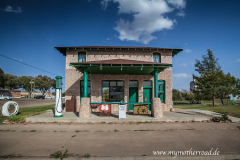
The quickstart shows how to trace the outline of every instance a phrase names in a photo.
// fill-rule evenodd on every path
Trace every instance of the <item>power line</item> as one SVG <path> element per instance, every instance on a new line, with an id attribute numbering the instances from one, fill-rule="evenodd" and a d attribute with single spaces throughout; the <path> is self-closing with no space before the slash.
<path id="1" fill-rule="evenodd" d="M 0 23 L 10 30 L 11 31 L 17 35 L 22 38 L 26 41 L 30 43 L 39 49 L 45 52 L 47 51 L 44 50 L 37 44 L 32 40 L 29 38 L 28 38 L 22 34 L 22 33 L 18 31 L 14 28 L 9 25 L 8 26 L 8 27 L 4 24 L 0 22 Z M 21 34 L 18 34 L 19 33 Z"/>
<path id="2" fill-rule="evenodd" d="M 38 36 L 50 46 L 52 47 L 53 45 L 42 36 L 40 36 L 42 35 L 38 33 L 35 29 L 31 28 L 29 24 L 27 22 L 20 18 L 16 16 L 14 15 L 16 14 L 10 14 L 13 16 L 21 22 L 33 32 Z M 4 2 L 3 3 L 7 6 Z"/>
<path id="3" fill-rule="evenodd" d="M 15 61 L 28 66 L 42 71 L 45 72 L 49 73 L 50 74 L 58 76 L 56 74 L 49 72 L 39 68 L 33 66 L 22 62 L 12 58 L 5 56 L 1 54 L 0 55 L 1 56 L 11 60 Z M 66 77 L 61 77 L 64 78 Z"/>

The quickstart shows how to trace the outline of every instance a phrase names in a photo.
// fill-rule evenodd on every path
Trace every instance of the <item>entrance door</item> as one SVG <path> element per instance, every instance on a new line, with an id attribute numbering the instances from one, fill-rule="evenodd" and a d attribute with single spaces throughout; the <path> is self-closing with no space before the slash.
<path id="1" fill-rule="evenodd" d="M 129 103 L 133 103 L 138 102 L 138 93 L 137 95 L 138 91 L 138 88 L 129 88 Z M 129 110 L 133 110 L 133 104 L 129 104 Z"/>
<path id="2" fill-rule="evenodd" d="M 150 88 L 144 88 L 143 91 L 143 102 L 151 103 L 152 95 L 152 89 Z M 151 104 L 148 104 L 148 110 L 151 110 Z"/>

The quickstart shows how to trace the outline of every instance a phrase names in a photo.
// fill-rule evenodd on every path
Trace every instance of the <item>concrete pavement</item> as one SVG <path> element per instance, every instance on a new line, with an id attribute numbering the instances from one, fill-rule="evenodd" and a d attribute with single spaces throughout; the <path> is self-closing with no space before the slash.
<path id="1" fill-rule="evenodd" d="M 63 152 L 68 149 L 69 153 L 74 154 L 77 158 L 88 153 L 91 155 L 92 159 L 116 159 L 126 158 L 133 159 L 138 158 L 147 159 L 172 158 L 172 156 L 153 155 L 153 151 L 187 151 L 191 149 L 194 151 L 205 151 L 216 150 L 220 151 L 220 156 L 215 156 L 216 159 L 220 159 L 226 156 L 230 159 L 233 158 L 240 158 L 240 123 L 174 123 L 152 124 L 145 123 L 143 124 L 82 124 L 80 125 L 68 123 L 70 124 L 32 124 L 4 125 L 0 125 L 0 156 L 7 156 L 12 155 L 16 157 L 21 156 L 27 158 L 46 158 L 51 154 L 59 150 Z M 191 158 L 207 158 L 207 156 L 191 156 Z M 184 156 L 181 158 L 190 158 L 190 156 Z"/>
<path id="2" fill-rule="evenodd" d="M 194 109 L 186 109 L 186 111 L 191 111 L 203 114 L 211 115 L 216 117 L 220 117 L 223 115 L 220 113 L 214 112 L 206 110 Z M 233 122 L 240 122 L 240 118 L 235 117 L 228 115 L 228 116 L 232 121 Z"/>
<path id="3" fill-rule="evenodd" d="M 141 115 L 136 115 L 134 116 L 132 112 L 128 112 L 126 116 L 126 119 L 119 119 L 118 116 L 118 112 L 112 112 L 112 116 L 110 117 L 99 117 L 97 112 L 92 113 L 90 118 L 78 118 L 78 113 L 67 112 L 63 112 L 63 117 L 57 118 L 53 117 L 53 113 L 54 112 L 50 111 L 47 113 L 26 118 L 27 123 L 28 122 L 75 122 L 88 123 L 103 122 L 108 123 L 112 122 L 113 123 L 134 122 L 147 122 L 170 122 L 181 121 L 179 122 L 186 121 L 203 121 L 208 120 L 211 118 L 194 113 L 191 113 L 185 110 L 176 108 L 174 112 L 164 111 L 163 113 L 163 117 L 157 118 L 152 117 L 148 115 L 147 116 Z"/>

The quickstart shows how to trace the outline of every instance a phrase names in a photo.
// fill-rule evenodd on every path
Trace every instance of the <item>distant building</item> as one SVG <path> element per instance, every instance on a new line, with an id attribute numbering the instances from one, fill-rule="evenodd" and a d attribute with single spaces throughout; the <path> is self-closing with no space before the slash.
<path id="1" fill-rule="evenodd" d="M 0 95 L 6 95 L 16 98 L 21 98 L 21 91 L 17 90 L 0 90 Z"/>
<path id="2" fill-rule="evenodd" d="M 196 85 L 195 84 L 196 80 L 193 75 L 193 81 L 190 82 L 190 91 L 192 91 L 196 89 Z"/>

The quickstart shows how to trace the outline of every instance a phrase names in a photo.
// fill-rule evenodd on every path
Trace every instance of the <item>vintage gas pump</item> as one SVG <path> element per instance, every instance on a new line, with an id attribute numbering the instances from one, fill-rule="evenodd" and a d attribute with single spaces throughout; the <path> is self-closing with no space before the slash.
<path id="1" fill-rule="evenodd" d="M 63 111 L 62 106 L 62 78 L 63 77 L 59 76 L 54 77 L 56 78 L 56 100 L 55 109 L 55 113 L 54 117 L 63 117 L 62 112 Z"/>

